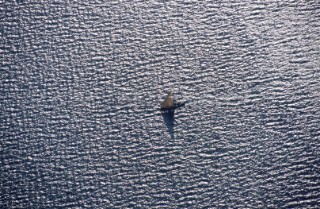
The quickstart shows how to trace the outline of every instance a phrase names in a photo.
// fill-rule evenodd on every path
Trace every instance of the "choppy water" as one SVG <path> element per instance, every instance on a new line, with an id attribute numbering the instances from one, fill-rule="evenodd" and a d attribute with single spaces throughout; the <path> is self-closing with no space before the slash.
<path id="1" fill-rule="evenodd" d="M 0 62 L 1 67 L 0 94 L 1 103 L 0 110 L 0 208 L 7 208 L 107 208 L 164 208 L 195 207 L 267 208 L 315 207 L 320 205 L 320 115 L 320 60 L 320 1 L 192 1 L 36 1 L 18 0 L 0 2 L 1 28 Z M 175 111 L 174 116 L 163 115 L 158 109 L 160 103 L 171 88 L 179 101 L 188 101 L 186 106 Z"/>

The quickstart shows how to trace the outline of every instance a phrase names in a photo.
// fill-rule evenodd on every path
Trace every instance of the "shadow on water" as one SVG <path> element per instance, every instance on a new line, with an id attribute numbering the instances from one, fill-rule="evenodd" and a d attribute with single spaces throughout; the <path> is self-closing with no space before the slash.
<path id="1" fill-rule="evenodd" d="M 169 109 L 165 109 L 161 108 L 162 116 L 166 126 L 171 138 L 174 139 L 174 111 L 179 108 L 184 107 L 187 102 L 175 102 L 174 105 L 174 107 Z"/>
<path id="2" fill-rule="evenodd" d="M 167 111 L 162 111 L 162 116 L 166 126 L 171 138 L 174 139 L 174 110 L 165 110 Z"/>

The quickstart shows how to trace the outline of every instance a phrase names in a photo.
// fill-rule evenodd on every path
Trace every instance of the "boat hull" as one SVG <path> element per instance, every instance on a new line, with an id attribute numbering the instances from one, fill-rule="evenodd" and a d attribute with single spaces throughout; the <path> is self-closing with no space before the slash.
<path id="1" fill-rule="evenodd" d="M 178 108 L 185 106 L 185 102 L 178 102 L 180 103 L 176 103 L 172 106 L 174 107 L 167 108 L 161 107 L 160 110 L 163 111 L 169 111 L 167 112 L 173 111 Z"/>

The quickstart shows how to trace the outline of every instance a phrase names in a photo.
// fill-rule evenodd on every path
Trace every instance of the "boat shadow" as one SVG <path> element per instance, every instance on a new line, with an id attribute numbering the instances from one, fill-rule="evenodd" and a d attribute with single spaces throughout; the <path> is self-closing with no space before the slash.
<path id="1" fill-rule="evenodd" d="M 161 108 L 162 116 L 168 131 L 172 139 L 174 139 L 174 120 L 175 122 L 174 115 L 174 111 L 179 108 L 184 107 L 187 102 L 175 102 L 173 108 Z"/>
<path id="2" fill-rule="evenodd" d="M 161 113 L 165 124 L 167 128 L 168 133 L 169 132 L 171 139 L 174 139 L 174 109 L 170 110 L 161 111 L 163 112 Z"/>

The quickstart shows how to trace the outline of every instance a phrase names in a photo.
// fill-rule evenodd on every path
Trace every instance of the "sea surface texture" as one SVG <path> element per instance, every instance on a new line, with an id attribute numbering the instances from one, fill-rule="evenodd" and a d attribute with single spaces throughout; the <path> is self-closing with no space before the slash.
<path id="1" fill-rule="evenodd" d="M 13 0 L 0 1 L 0 208 L 295 208 L 311 208 L 320 206 L 320 3 L 316 0 L 272 0 L 260 1 L 238 0 L 197 1 L 91 0 Z M 175 100 L 187 103 L 172 113 L 160 112 L 160 104 L 170 90 L 174 93 Z"/>

